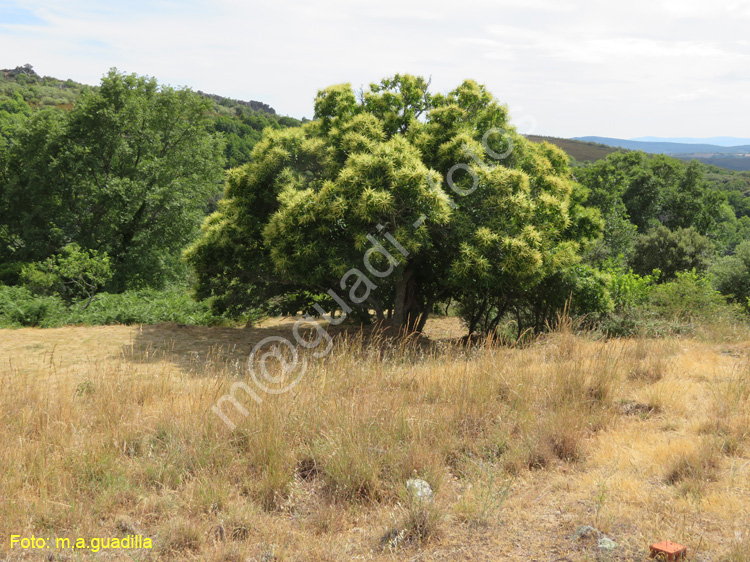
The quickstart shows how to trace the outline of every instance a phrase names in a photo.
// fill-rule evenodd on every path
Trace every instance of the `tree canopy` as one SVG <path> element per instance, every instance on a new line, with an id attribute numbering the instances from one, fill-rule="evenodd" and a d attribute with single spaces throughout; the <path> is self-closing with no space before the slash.
<path id="1" fill-rule="evenodd" d="M 509 123 L 508 112 L 483 86 L 468 80 L 447 94 L 430 93 L 426 79 L 398 74 L 356 94 L 349 84 L 332 86 L 317 93 L 314 119 L 299 128 L 267 131 L 253 150 L 251 163 L 231 171 L 218 209 L 203 225 L 203 235 L 185 254 L 197 273 L 199 297 L 215 296 L 219 307 L 238 308 L 255 306 L 272 298 L 304 292 L 329 296 L 315 308 L 320 313 L 336 308 L 367 318 L 371 310 L 378 319 L 390 317 L 397 326 L 420 329 L 436 301 L 455 298 L 467 303 L 473 314 L 500 316 L 519 302 L 519 295 L 550 280 L 578 263 L 580 247 L 598 236 L 602 225 L 597 211 L 584 207 L 586 191 L 571 178 L 566 154 L 549 144 L 535 144 L 520 136 Z"/>
<path id="2" fill-rule="evenodd" d="M 71 111 L 45 110 L 35 113 L 7 150 L 0 193 L 2 224 L 0 231 L 0 257 L 7 271 L 10 263 L 18 272 L 23 264 L 45 260 L 71 244 L 109 257 L 112 271 L 109 289 L 163 285 L 181 267 L 180 252 L 193 238 L 208 202 L 220 190 L 223 158 L 221 140 L 207 131 L 209 101 L 188 90 L 159 86 L 155 79 L 120 73 L 113 69 L 103 79 L 100 88 L 85 90 Z"/>

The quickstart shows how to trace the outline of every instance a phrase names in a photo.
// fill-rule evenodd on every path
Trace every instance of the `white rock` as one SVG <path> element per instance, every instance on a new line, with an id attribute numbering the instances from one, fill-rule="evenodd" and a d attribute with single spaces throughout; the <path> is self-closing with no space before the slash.
<path id="1" fill-rule="evenodd" d="M 415 498 L 419 500 L 431 500 L 433 496 L 433 492 L 429 484 L 424 480 L 417 478 L 412 478 L 406 481 L 406 485 L 407 491 Z"/>

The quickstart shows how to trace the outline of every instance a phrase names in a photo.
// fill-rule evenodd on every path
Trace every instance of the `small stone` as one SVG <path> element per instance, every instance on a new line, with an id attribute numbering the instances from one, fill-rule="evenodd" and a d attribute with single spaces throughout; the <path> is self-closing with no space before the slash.
<path id="1" fill-rule="evenodd" d="M 600 550 L 611 551 L 615 550 L 618 545 L 611 539 L 607 537 L 603 537 L 598 540 L 597 546 Z"/>
<path id="2" fill-rule="evenodd" d="M 574 534 L 572 538 L 575 540 L 587 539 L 600 537 L 602 533 L 595 528 L 589 525 L 583 525 L 578 528 Z"/>
<path id="3" fill-rule="evenodd" d="M 429 484 L 424 480 L 417 478 L 412 478 L 406 481 L 406 489 L 415 499 L 428 501 L 432 499 L 433 495 L 433 492 Z"/>

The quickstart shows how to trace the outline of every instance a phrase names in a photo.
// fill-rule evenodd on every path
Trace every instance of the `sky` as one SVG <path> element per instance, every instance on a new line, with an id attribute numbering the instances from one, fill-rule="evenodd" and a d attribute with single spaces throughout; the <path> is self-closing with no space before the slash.
<path id="1" fill-rule="evenodd" d="M 109 68 L 156 77 L 160 82 L 240 99 L 266 102 L 281 114 L 312 118 L 315 93 L 328 85 L 347 82 L 357 89 L 399 72 L 430 77 L 433 91 L 450 91 L 467 77 L 479 81 L 510 108 L 512 120 L 520 132 L 565 137 L 593 135 L 622 138 L 646 136 L 681 137 L 750 136 L 750 0 L 630 0 L 626 3 L 601 0 L 366 0 L 249 0 L 129 0 L 0 0 L 0 69 L 30 63 L 39 74 L 96 85 Z"/>

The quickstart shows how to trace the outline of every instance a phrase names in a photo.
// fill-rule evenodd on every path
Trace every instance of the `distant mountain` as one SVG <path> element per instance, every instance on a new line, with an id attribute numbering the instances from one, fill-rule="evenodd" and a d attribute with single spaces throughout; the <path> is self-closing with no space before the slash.
<path id="1" fill-rule="evenodd" d="M 696 144 L 669 142 L 650 142 L 591 136 L 585 137 L 577 137 L 573 140 L 598 143 L 616 147 L 625 148 L 631 150 L 639 150 L 650 153 L 656 153 L 676 155 L 693 154 L 732 154 L 737 155 L 750 153 L 750 142 L 746 145 L 728 147 L 710 144 Z"/>
<path id="2" fill-rule="evenodd" d="M 602 144 L 607 146 L 656 154 L 667 154 L 685 160 L 697 160 L 705 164 L 713 165 L 736 171 L 750 171 L 750 142 L 737 146 L 724 146 L 704 143 L 698 144 L 688 143 L 630 140 L 592 136 L 573 138 L 577 141 Z M 732 137 L 723 137 L 724 140 Z M 735 139 L 741 141 L 747 139 Z"/>
<path id="3" fill-rule="evenodd" d="M 629 139 L 633 141 L 654 142 L 663 142 L 687 144 L 702 144 L 715 145 L 725 147 L 732 147 L 744 145 L 750 145 L 750 138 L 728 137 L 693 138 L 677 138 L 657 137 L 648 136 Z"/>

